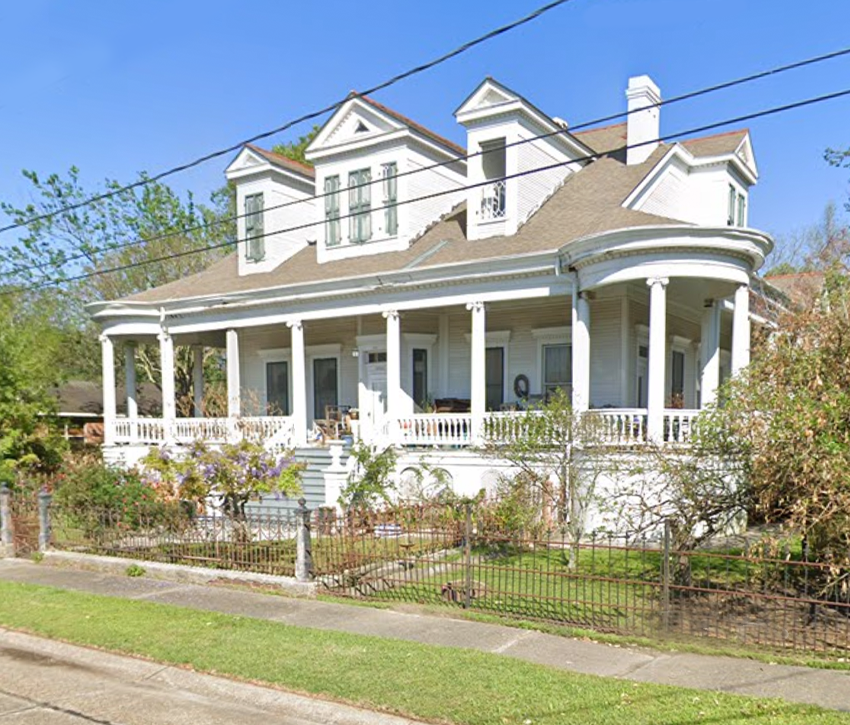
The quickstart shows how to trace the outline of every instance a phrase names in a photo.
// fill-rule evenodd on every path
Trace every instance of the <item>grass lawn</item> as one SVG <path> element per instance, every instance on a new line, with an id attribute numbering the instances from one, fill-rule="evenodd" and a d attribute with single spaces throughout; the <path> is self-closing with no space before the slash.
<path id="1" fill-rule="evenodd" d="M 299 628 L 275 623 L 145 602 L 124 600 L 25 584 L 0 582 L 0 624 L 47 636 L 189 666 L 201 671 L 220 673 L 437 722 L 491 725 L 621 724 L 740 723 L 850 723 L 850 715 L 788 703 L 578 675 L 489 654 L 349 634 Z"/>

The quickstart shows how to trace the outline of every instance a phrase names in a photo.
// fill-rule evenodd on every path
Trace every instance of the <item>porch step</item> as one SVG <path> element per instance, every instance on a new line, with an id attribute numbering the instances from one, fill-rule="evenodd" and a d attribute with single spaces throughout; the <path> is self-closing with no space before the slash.
<path id="1" fill-rule="evenodd" d="M 305 463 L 307 467 L 302 474 L 302 482 L 303 496 L 306 500 L 306 506 L 311 509 L 326 505 L 326 494 L 324 472 L 331 464 L 332 460 L 330 452 L 327 448 L 305 447 L 294 450 L 294 456 L 297 461 Z M 260 502 L 250 504 L 245 507 L 247 511 L 258 513 L 270 513 L 295 509 L 298 505 L 295 499 L 278 499 L 270 496 L 265 498 Z M 342 458 L 343 466 L 347 460 L 348 453 L 344 452 Z"/>

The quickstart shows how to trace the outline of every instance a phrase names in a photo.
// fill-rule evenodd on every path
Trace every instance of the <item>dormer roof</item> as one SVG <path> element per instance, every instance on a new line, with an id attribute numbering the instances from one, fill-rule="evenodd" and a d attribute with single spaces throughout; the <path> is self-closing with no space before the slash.
<path id="1" fill-rule="evenodd" d="M 466 152 L 462 147 L 392 109 L 367 96 L 352 91 L 347 99 L 324 125 L 306 150 L 307 159 L 311 159 L 359 147 L 362 143 L 394 138 L 409 134 L 451 156 L 465 156 Z"/>
<path id="2" fill-rule="evenodd" d="M 315 172 L 312 166 L 289 158 L 277 153 L 263 149 L 253 144 L 246 144 L 240 151 L 225 171 L 228 178 L 233 175 L 240 175 L 254 171 L 259 171 L 270 166 L 298 176 L 311 181 L 315 178 Z"/>

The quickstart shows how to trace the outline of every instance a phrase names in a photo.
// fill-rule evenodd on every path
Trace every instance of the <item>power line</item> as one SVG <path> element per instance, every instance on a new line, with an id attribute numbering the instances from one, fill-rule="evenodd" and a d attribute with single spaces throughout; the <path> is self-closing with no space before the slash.
<path id="1" fill-rule="evenodd" d="M 601 117 L 572 126 L 568 131 L 574 131 L 621 118 L 626 118 L 634 113 L 691 99 L 786 72 L 840 57 L 850 55 L 849 47 L 772 68 L 675 96 L 657 103 Z M 47 262 L 6 270 L 6 274 L 17 274 L 37 269 L 43 269 L 140 244 L 146 244 L 218 226 L 247 217 L 244 212 L 216 220 L 153 236 L 107 246 L 84 253 L 77 253 L 65 257 L 59 262 Z M 396 174 L 398 178 L 469 160 L 489 152 L 478 151 Z M 268 207 L 263 211 L 271 211 L 320 200 L 332 194 L 344 193 L 354 187 L 348 186 L 334 191 L 315 194 L 307 200 L 302 199 L 285 202 Z M 505 144 L 505 149 L 563 134 L 566 129 L 559 129 Z M 371 186 L 382 182 L 381 178 L 376 178 L 358 186 Z M 42 216 L 46 218 L 59 212 L 53 212 Z"/>
<path id="2" fill-rule="evenodd" d="M 32 217 L 27 220 L 0 227 L 0 234 L 12 230 L 110 198 L 127 191 L 137 188 L 198 166 L 211 160 L 236 151 L 245 145 L 278 134 L 306 121 L 315 119 L 340 107 L 352 96 L 350 95 L 321 109 L 303 115 L 280 126 L 258 134 L 225 148 L 217 150 L 180 165 L 107 192 L 99 194 L 77 203 L 65 206 L 53 212 Z M 362 92 L 353 94 L 357 96 L 370 95 L 394 85 L 403 80 L 431 69 L 482 44 L 535 20 L 544 14 L 572 0 L 553 0 L 519 19 L 488 32 L 432 60 L 404 71 Z"/>
<path id="3" fill-rule="evenodd" d="M 780 113 L 844 97 L 850 96 L 850 89 L 843 90 L 707 124 L 670 134 L 663 135 L 658 138 L 631 145 L 625 145 L 609 151 L 596 153 L 579 159 L 572 159 L 526 170 L 494 179 L 490 179 L 401 201 L 378 208 L 390 208 L 423 201 L 489 185 L 495 182 L 518 178 L 569 165 L 577 162 L 594 160 L 630 149 L 672 140 L 685 136 Z M 0 294 L 10 294 L 36 290 L 66 282 L 79 281 L 187 256 L 233 245 L 228 242 L 139 261 L 103 270 L 98 270 L 54 281 L 48 281 L 23 288 L 3 290 Z M 251 239 L 261 238 L 304 229 L 324 224 L 325 219 L 311 222 L 257 235 Z M 339 220 L 357 216 L 356 212 L 338 216 Z"/>

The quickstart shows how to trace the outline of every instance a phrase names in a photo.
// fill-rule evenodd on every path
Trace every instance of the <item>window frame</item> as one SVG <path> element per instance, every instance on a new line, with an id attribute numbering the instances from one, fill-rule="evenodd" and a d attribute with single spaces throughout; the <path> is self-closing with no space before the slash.
<path id="1" fill-rule="evenodd" d="M 371 168 L 367 167 L 349 172 L 349 243 L 361 244 L 370 241 L 372 237 L 371 209 Z"/>
<path id="2" fill-rule="evenodd" d="M 547 341 L 542 343 L 541 348 L 541 393 L 546 399 L 557 388 L 563 389 L 568 396 L 571 397 L 573 388 L 572 371 L 572 342 Z M 567 352 L 566 369 L 566 381 L 549 381 L 547 374 L 547 350 L 551 348 L 565 348 Z"/>
<path id="3" fill-rule="evenodd" d="M 324 181 L 325 203 L 326 239 L 325 241 L 326 247 L 335 247 L 340 245 L 342 241 L 340 217 L 340 178 L 338 174 L 327 176 Z"/>
<path id="4" fill-rule="evenodd" d="M 382 180 L 384 212 L 384 230 L 387 236 L 398 236 L 398 164 L 394 161 L 382 163 Z"/>
<path id="5" fill-rule="evenodd" d="M 264 232 L 264 196 L 263 191 L 244 196 L 244 223 L 246 251 L 246 261 L 255 263 L 263 261 L 265 257 Z M 257 208 L 251 208 L 252 203 L 258 202 Z"/>
<path id="6" fill-rule="evenodd" d="M 428 402 L 430 394 L 428 380 L 429 382 L 429 368 L 428 353 L 429 351 L 427 347 L 411 347 L 411 393 L 414 404 L 424 409 Z M 417 373 L 417 353 L 421 353 L 423 357 L 423 370 Z M 417 385 L 417 376 L 420 380 L 420 386 Z M 417 390 L 418 386 L 422 389 Z"/>
<path id="7" fill-rule="evenodd" d="M 291 400 L 290 361 L 287 359 L 270 359 L 265 361 L 265 415 L 270 416 L 291 416 Z M 271 412 L 272 401 L 270 399 L 271 388 L 270 381 L 270 366 L 281 365 L 285 366 L 283 391 L 286 405 L 277 412 Z"/>

